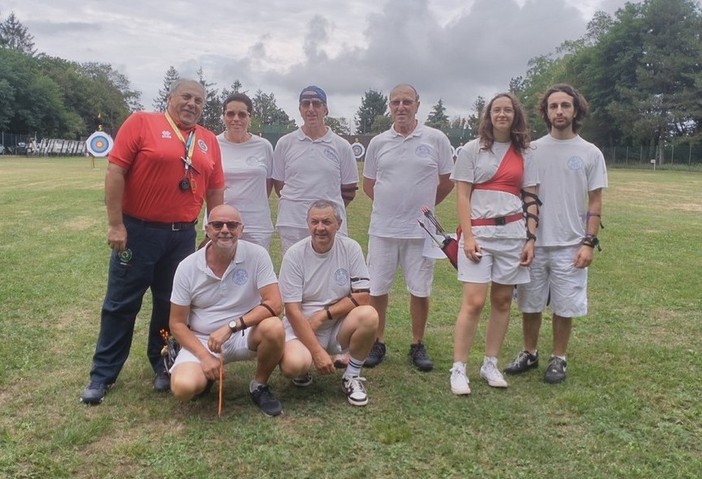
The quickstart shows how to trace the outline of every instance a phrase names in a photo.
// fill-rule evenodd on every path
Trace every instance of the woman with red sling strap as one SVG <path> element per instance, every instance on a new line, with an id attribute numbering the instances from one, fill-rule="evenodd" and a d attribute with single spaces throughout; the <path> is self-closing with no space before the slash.
<path id="1" fill-rule="evenodd" d="M 528 282 L 530 278 L 527 268 L 533 258 L 536 222 L 524 220 L 522 192 L 526 174 L 531 179 L 534 173 L 524 157 L 528 148 L 526 117 L 517 98 L 510 93 L 502 93 L 495 96 L 487 105 L 479 126 L 479 137 L 465 145 L 457 159 L 452 177 L 457 186 L 457 207 L 462 236 L 459 243 L 458 260 L 458 278 L 463 284 L 463 297 L 454 332 L 454 359 L 450 381 L 452 392 L 457 395 L 471 394 L 466 365 L 489 289 L 491 306 L 486 338 L 486 350 L 480 373 L 491 387 L 508 387 L 497 365 L 497 361 L 507 328 L 514 285 Z M 529 206 L 531 215 L 536 213 L 536 202 Z"/>

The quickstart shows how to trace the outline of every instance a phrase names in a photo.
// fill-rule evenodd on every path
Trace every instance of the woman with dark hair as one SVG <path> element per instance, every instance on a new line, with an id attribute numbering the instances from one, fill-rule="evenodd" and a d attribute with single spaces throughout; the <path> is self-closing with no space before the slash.
<path id="1" fill-rule="evenodd" d="M 235 207 L 240 213 L 244 227 L 241 239 L 260 245 L 269 250 L 272 235 L 274 230 L 268 201 L 272 188 L 272 166 L 273 148 L 268 140 L 250 133 L 249 129 L 253 107 L 251 99 L 243 93 L 234 93 L 227 97 L 223 105 L 223 119 L 226 131 L 217 136 L 220 145 L 225 182 L 224 203 Z"/>
<path id="2" fill-rule="evenodd" d="M 512 93 L 500 93 L 490 100 L 481 119 L 478 138 L 465 145 L 458 156 L 452 176 L 457 188 L 457 209 L 462 234 L 459 242 L 458 265 L 458 278 L 463 284 L 463 297 L 454 332 L 454 359 L 450 381 L 452 392 L 457 395 L 471 394 L 466 365 L 489 288 L 491 305 L 486 337 L 486 348 L 480 374 L 492 387 L 508 387 L 496 364 L 507 328 L 514 285 L 528 282 L 530 278 L 527 267 L 533 258 L 537 208 L 535 192 L 533 188 L 524 196 L 522 191 L 527 175 L 532 175 L 527 153 L 529 143 L 525 113 L 518 99 Z M 529 211 L 525 220 L 525 204 Z"/>

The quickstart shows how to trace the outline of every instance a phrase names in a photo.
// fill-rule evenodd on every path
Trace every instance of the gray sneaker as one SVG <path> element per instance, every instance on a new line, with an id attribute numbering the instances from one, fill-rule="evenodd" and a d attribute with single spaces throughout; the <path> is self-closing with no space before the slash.
<path id="1" fill-rule="evenodd" d="M 82 394 L 80 398 L 81 402 L 87 405 L 99 405 L 103 400 L 109 390 L 114 384 L 107 384 L 95 382 L 91 381 L 85 389 Z"/>
<path id="2" fill-rule="evenodd" d="M 504 370 L 505 373 L 510 374 L 517 374 L 522 373 L 534 368 L 537 368 L 539 363 L 539 358 L 538 351 L 534 354 L 532 354 L 525 350 L 526 351 L 520 351 L 515 359 L 510 363 L 507 366 Z"/>
<path id="3" fill-rule="evenodd" d="M 386 355 L 386 347 L 385 343 L 380 342 L 376 339 L 373 345 L 369 354 L 364 363 L 364 367 L 372 368 L 376 366 L 381 363 L 384 359 Z"/>
<path id="4" fill-rule="evenodd" d="M 566 360 L 564 360 L 555 356 L 551 356 L 548 363 L 545 373 L 544 380 L 546 383 L 553 384 L 557 384 L 565 381 L 566 377 L 566 367 L 567 365 Z"/>

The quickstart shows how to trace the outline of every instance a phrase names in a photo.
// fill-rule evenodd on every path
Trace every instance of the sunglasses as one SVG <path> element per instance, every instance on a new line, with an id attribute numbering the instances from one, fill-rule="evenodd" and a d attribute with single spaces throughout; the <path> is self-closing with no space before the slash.
<path id="1" fill-rule="evenodd" d="M 303 108 L 307 108 L 311 106 L 316 109 L 320 108 L 325 104 L 320 100 L 304 100 L 300 101 L 300 106 Z"/>
<path id="2" fill-rule="evenodd" d="M 244 111 L 240 111 L 236 112 L 232 111 L 228 111 L 225 113 L 225 117 L 229 119 L 233 119 L 237 116 L 240 120 L 244 120 L 250 116 L 248 112 Z"/>
<path id="3" fill-rule="evenodd" d="M 238 228 L 242 223 L 235 221 L 229 221 L 225 222 L 221 221 L 212 221 L 207 224 L 215 230 L 221 230 L 224 226 L 225 225 L 227 226 L 228 230 L 234 230 Z"/>

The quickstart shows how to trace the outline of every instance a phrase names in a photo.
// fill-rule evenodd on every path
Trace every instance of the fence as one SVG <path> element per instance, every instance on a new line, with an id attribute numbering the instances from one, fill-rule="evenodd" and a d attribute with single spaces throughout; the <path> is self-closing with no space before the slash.
<path id="1" fill-rule="evenodd" d="M 669 144 L 664 147 L 663 154 L 663 161 L 660 161 L 658 146 L 610 147 L 601 148 L 608 164 L 620 166 L 643 167 L 650 167 L 654 159 L 656 165 L 679 166 L 691 168 L 697 168 L 702 166 L 702 144 L 688 144 Z"/>

